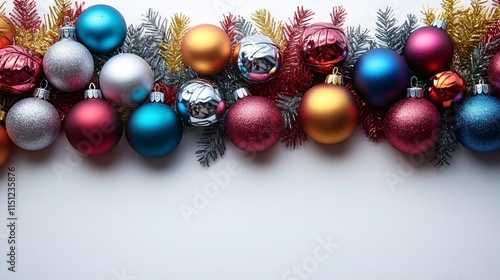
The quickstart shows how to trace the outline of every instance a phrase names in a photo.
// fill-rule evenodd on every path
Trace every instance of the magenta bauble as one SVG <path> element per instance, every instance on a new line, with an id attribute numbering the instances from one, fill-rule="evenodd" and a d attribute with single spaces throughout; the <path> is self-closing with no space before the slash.
<path id="1" fill-rule="evenodd" d="M 427 151 L 435 145 L 441 133 L 442 125 L 442 121 L 440 113 L 434 105 L 426 99 L 407 98 L 398 102 L 391 107 L 385 116 L 383 123 L 385 136 L 390 144 L 399 151 L 409 154 L 418 154 Z"/>
<path id="2" fill-rule="evenodd" d="M 228 111 L 225 124 L 227 135 L 230 141 L 237 147 L 248 152 L 259 152 L 267 150 L 274 146 L 279 140 L 284 128 L 284 124 L 280 109 L 270 100 L 266 98 L 258 96 L 248 96 L 237 101 Z"/>
<path id="3" fill-rule="evenodd" d="M 427 78 L 439 72 L 449 69 L 453 56 L 454 48 L 452 39 L 445 30 L 434 26 L 425 26 L 427 27 L 422 27 L 413 32 L 408 38 L 404 50 L 404 56 L 411 70 L 420 76 Z"/>
<path id="4" fill-rule="evenodd" d="M 497 53 L 490 61 L 487 69 L 488 81 L 493 90 L 493 92 L 497 94 L 500 93 L 500 53 Z"/>
<path id="5" fill-rule="evenodd" d="M 121 138 L 123 130 L 123 123 L 118 112 L 113 106 L 103 99 L 85 99 L 74 106 L 69 112 L 66 117 L 64 127 L 67 138 L 71 145 L 77 150 L 82 153 L 90 155 L 96 155 L 103 154 L 110 151 L 117 145 Z"/>

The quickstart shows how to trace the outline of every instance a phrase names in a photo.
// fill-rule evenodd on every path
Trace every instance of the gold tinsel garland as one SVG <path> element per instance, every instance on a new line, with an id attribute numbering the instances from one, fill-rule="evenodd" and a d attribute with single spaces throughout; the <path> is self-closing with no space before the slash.
<path id="1" fill-rule="evenodd" d="M 190 27 L 189 28 L 190 19 L 186 16 L 181 13 L 175 13 L 172 17 L 166 33 L 166 41 L 160 43 L 159 47 L 162 49 L 159 54 L 165 59 L 165 63 L 169 69 L 172 73 L 177 72 L 181 72 L 183 68 L 185 68 L 181 55 L 181 43 L 184 36 L 186 34 Z"/>

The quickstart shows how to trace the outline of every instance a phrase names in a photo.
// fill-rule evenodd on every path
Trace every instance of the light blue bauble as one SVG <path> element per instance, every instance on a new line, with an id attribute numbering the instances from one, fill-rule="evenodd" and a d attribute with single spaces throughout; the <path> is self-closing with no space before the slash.
<path id="1" fill-rule="evenodd" d="M 81 43 L 89 49 L 91 53 L 98 54 L 108 54 L 115 50 L 123 44 L 127 33 L 127 26 L 125 20 L 119 11 L 108 5 L 99 4 L 89 7 L 79 16 L 76 22 L 76 34 L 79 41 Z"/>

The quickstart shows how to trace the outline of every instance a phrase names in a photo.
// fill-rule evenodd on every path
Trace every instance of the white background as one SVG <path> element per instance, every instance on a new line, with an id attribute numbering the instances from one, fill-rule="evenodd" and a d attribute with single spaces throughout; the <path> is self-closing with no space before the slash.
<path id="1" fill-rule="evenodd" d="M 99 157 L 76 157 L 63 134 L 49 149 L 38 152 L 26 152 L 16 148 L 10 160 L 0 169 L 0 279 L 105 280 L 225 279 L 252 280 L 309 279 L 313 280 L 402 279 L 429 280 L 500 280 L 500 153 L 477 155 L 460 148 L 455 152 L 452 166 L 436 169 L 426 162 L 398 153 L 385 142 L 375 144 L 366 139 L 360 128 L 347 142 L 329 147 L 309 141 L 294 151 L 280 145 L 255 157 L 242 153 L 229 144 L 226 156 L 207 169 L 199 165 L 194 154 L 199 131 L 187 132 L 175 154 L 160 160 L 146 160 L 133 152 L 124 138 L 112 153 Z M 167 17 L 181 11 L 192 19 L 192 24 L 217 23 L 221 18 L 214 7 L 222 3 L 234 13 L 249 18 L 252 11 L 266 7 L 278 19 L 287 20 L 298 5 L 315 10 L 315 21 L 327 21 L 333 5 L 344 5 L 348 12 L 348 24 L 373 28 L 376 10 L 391 4 L 401 20 L 410 12 L 420 16 L 423 5 L 439 6 L 436 1 L 325 1 L 288 0 L 284 2 L 259 0 L 163 1 L 146 0 L 129 2 L 117 1 L 102 1 L 122 11 L 128 23 L 137 24 L 150 7 Z M 7 211 L 7 169 L 15 165 L 18 185 L 17 273 L 8 272 L 6 263 Z M 195 216 L 183 217 L 179 207 L 192 206 L 195 198 L 204 203 Z M 196 196 L 206 187 L 220 185 L 220 192 L 204 202 Z M 59 178 L 52 168 L 55 163 L 68 166 L 71 171 Z M 391 185 L 385 178 L 389 173 L 402 179 Z M 52 1 L 39 1 L 40 10 L 43 14 Z M 319 247 L 326 242 L 335 243 L 332 250 Z M 294 267 L 302 269 L 302 274 L 286 273 Z M 86 1 L 87 7 L 98 2 Z"/>

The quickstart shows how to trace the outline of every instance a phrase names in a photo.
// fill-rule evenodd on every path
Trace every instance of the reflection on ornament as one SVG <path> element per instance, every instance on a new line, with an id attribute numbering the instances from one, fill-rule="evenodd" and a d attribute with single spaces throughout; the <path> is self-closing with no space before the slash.
<path id="1" fill-rule="evenodd" d="M 225 31 L 219 27 L 211 24 L 201 24 L 190 29 L 183 38 L 181 44 L 181 54 L 183 62 L 192 69 L 192 70 L 201 75 L 212 75 L 217 73 L 224 69 L 229 62 L 231 55 L 231 43 Z"/>
<path id="2" fill-rule="evenodd" d="M 100 73 L 99 82 L 103 94 L 108 100 L 114 104 L 133 108 L 145 101 L 153 88 L 154 80 L 153 72 L 149 64 L 142 58 L 134 54 L 127 53 L 123 53 L 114 56 L 105 63 Z"/>
<path id="3" fill-rule="evenodd" d="M 13 23 L 6 15 L 2 14 L 0 14 L 0 48 L 2 48 L 13 43 L 13 40 L 16 35 L 16 31 L 15 27 Z"/>
<path id="4" fill-rule="evenodd" d="M 78 40 L 90 50 L 90 52 L 97 54 L 105 54 L 110 53 L 122 45 L 125 39 L 127 32 L 127 26 L 125 20 L 119 11 L 112 7 L 107 5 L 99 4 L 101 5 L 94 5 L 84 10 L 82 14 L 78 18 L 76 22 L 76 33 Z"/>
<path id="5" fill-rule="evenodd" d="M 268 37 L 257 34 L 244 37 L 234 49 L 232 61 L 241 77 L 250 82 L 256 83 L 268 81 L 276 76 L 279 70 L 281 63 L 281 55 L 279 47 Z"/>
<path id="6" fill-rule="evenodd" d="M 466 92 L 466 83 L 464 79 L 457 73 L 453 71 L 443 71 L 431 77 L 430 82 L 430 86 L 428 90 L 428 97 L 430 101 L 440 108 L 450 108 L 453 103 L 457 103 L 461 101 L 464 97 Z"/>
<path id="7" fill-rule="evenodd" d="M 207 126 L 217 122 L 219 117 L 224 113 L 225 107 L 225 103 L 216 85 L 207 80 L 201 79 L 195 79 L 184 84 L 177 93 L 176 111 L 190 124 L 197 126 Z"/>
<path id="8" fill-rule="evenodd" d="M 305 64 L 315 71 L 326 73 L 331 73 L 334 67 L 344 62 L 348 54 L 348 47 L 346 37 L 342 29 L 330 23 L 315 23 L 307 27 L 302 34 L 301 41 L 301 55 Z"/>
<path id="9" fill-rule="evenodd" d="M 24 94 L 32 91 L 37 85 L 43 73 L 42 62 L 35 52 L 18 45 L 10 45 L 0 49 L 0 90 L 3 91 L 14 94 Z"/>

